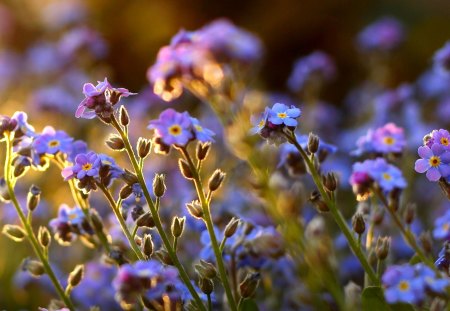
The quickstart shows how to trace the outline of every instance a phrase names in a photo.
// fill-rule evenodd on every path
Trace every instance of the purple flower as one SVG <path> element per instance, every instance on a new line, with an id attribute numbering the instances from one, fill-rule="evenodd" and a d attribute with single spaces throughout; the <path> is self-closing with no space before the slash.
<path id="1" fill-rule="evenodd" d="M 32 145 L 34 149 L 37 154 L 55 154 L 58 152 L 67 153 L 71 152 L 72 148 L 72 144 L 73 138 L 69 136 L 63 131 L 56 131 L 52 126 L 46 126 L 41 134 L 37 135 Z"/>
<path id="2" fill-rule="evenodd" d="M 431 139 L 427 140 L 426 145 L 431 148 L 432 144 L 438 144 L 442 146 L 445 150 L 450 151 L 450 135 L 448 131 L 443 129 L 439 129 L 441 130 L 434 130 L 430 133 Z"/>
<path id="3" fill-rule="evenodd" d="M 35 132 L 34 127 L 29 124 L 28 123 L 28 117 L 26 113 L 21 111 L 16 111 L 11 118 L 12 120 L 16 120 L 17 122 L 18 128 L 18 132 L 20 129 L 21 134 L 29 137 L 33 137 L 35 136 Z M 20 136 L 16 133 L 15 137 L 16 137 Z"/>
<path id="4" fill-rule="evenodd" d="M 405 36 L 404 29 L 401 23 L 397 20 L 391 17 L 385 17 L 375 22 L 368 26 L 360 32 L 357 38 L 357 42 L 359 46 L 362 50 L 369 51 L 376 50 L 385 51 L 389 51 L 395 48 L 403 41 Z"/>
<path id="5" fill-rule="evenodd" d="M 433 181 L 438 181 L 442 177 L 447 178 L 450 174 L 450 154 L 442 145 L 438 144 L 434 144 L 430 147 L 426 146 L 422 146 L 418 148 L 418 154 L 423 159 L 418 159 L 415 163 L 415 168 L 416 172 L 421 173 L 427 172 L 426 173 L 428 180 Z"/>
<path id="6" fill-rule="evenodd" d="M 59 208 L 58 217 L 51 220 L 49 224 L 55 234 L 55 237 L 58 242 L 63 245 L 67 245 L 75 239 L 77 235 L 84 234 L 90 234 L 93 232 L 88 223 L 82 210 L 77 206 L 72 208 L 65 204 L 62 204 Z"/>
<path id="7" fill-rule="evenodd" d="M 97 177 L 101 166 L 101 159 L 95 152 L 90 152 L 86 154 L 78 154 L 75 158 L 75 166 L 67 167 L 62 170 L 62 175 L 66 181 L 73 178 L 76 178 L 80 180 L 87 176 L 92 177 Z"/>
<path id="8" fill-rule="evenodd" d="M 198 119 L 191 117 L 191 120 L 195 137 L 198 140 L 202 142 L 214 142 L 213 136 L 215 136 L 214 132 L 202 126 L 201 125 Z"/>
<path id="9" fill-rule="evenodd" d="M 403 302 L 408 303 L 417 304 L 424 299 L 424 282 L 422 278 L 417 278 L 414 267 L 407 265 L 401 266 L 389 266 L 383 275 L 382 280 L 385 290 L 385 297 L 387 302 L 392 304 L 393 303 Z"/>
<path id="10" fill-rule="evenodd" d="M 389 123 L 384 126 L 375 130 L 373 134 L 373 143 L 375 152 L 388 153 L 401 153 L 406 145 L 406 140 L 403 129 L 399 127 L 392 123 Z"/>
<path id="11" fill-rule="evenodd" d="M 169 146 L 174 145 L 185 146 L 194 136 L 192 129 L 192 122 L 191 118 L 187 112 L 180 113 L 170 108 L 163 111 L 160 115 L 159 119 L 154 120 L 150 121 L 148 128 L 155 130 L 155 136 L 161 139 L 163 143 Z"/>
<path id="12" fill-rule="evenodd" d="M 450 240 L 450 210 L 448 210 L 444 215 L 436 219 L 434 223 L 433 236 L 435 239 L 440 240 Z"/>
<path id="13" fill-rule="evenodd" d="M 299 59 L 294 65 L 294 68 L 290 76 L 288 81 L 288 85 L 291 91 L 297 92 L 303 89 L 307 82 L 315 78 L 319 78 L 323 81 L 328 81 L 334 78 L 336 73 L 336 69 L 334 63 L 330 57 L 323 52 L 319 51 L 315 51 L 309 55 Z"/>
<path id="14" fill-rule="evenodd" d="M 275 125 L 284 125 L 292 127 L 297 127 L 297 122 L 296 118 L 300 117 L 301 113 L 300 109 L 293 106 L 289 107 L 281 103 L 275 103 L 273 107 L 269 111 L 268 121 Z"/>
<path id="15" fill-rule="evenodd" d="M 434 68 L 440 72 L 447 74 L 450 72 L 450 41 L 448 41 L 443 47 L 436 52 L 433 59 L 434 63 Z"/>

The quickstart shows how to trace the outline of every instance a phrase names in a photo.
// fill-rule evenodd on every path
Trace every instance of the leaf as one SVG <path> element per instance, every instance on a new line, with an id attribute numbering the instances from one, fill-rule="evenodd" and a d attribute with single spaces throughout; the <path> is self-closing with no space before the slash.
<path id="1" fill-rule="evenodd" d="M 390 311 L 392 310 L 385 300 L 384 297 L 383 291 L 381 287 L 373 286 L 371 286 L 364 289 L 362 295 L 362 309 L 366 311 L 377 311 L 381 310 Z"/>
<path id="2" fill-rule="evenodd" d="M 422 262 L 422 261 L 419 256 L 415 253 L 411 259 L 410 259 L 409 263 L 412 265 L 414 265 L 418 263 Z"/>
<path id="3" fill-rule="evenodd" d="M 259 311 L 259 309 L 257 305 L 254 300 L 250 299 L 246 299 L 240 304 L 239 309 L 239 311 Z"/>

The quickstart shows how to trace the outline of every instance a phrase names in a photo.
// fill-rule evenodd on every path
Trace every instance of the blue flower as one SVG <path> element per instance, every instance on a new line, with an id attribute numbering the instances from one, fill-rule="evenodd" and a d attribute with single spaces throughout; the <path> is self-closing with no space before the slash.
<path id="1" fill-rule="evenodd" d="M 296 118 L 300 117 L 301 113 L 300 109 L 293 106 L 289 107 L 283 104 L 279 103 L 275 103 L 273 107 L 269 110 L 269 114 L 268 121 L 275 125 L 280 125 L 284 124 L 284 125 L 292 127 L 296 127 L 298 123 L 297 122 Z"/>
<path id="2" fill-rule="evenodd" d="M 213 136 L 215 136 L 214 132 L 208 129 L 201 126 L 199 120 L 195 118 L 191 117 L 192 124 L 194 133 L 196 139 L 202 142 L 214 142 Z"/>
<path id="3" fill-rule="evenodd" d="M 170 108 L 165 110 L 160 114 L 159 119 L 150 121 L 148 128 L 155 130 L 155 136 L 161 139 L 164 144 L 169 145 L 174 145 L 185 146 L 190 140 L 194 138 L 192 130 L 192 120 L 187 112 L 180 113 Z"/>
<path id="4" fill-rule="evenodd" d="M 63 131 L 55 131 L 53 127 L 49 126 L 44 128 L 43 133 L 36 137 L 32 144 L 36 153 L 39 154 L 55 154 L 59 152 L 68 153 L 72 151 L 72 144 L 73 138 L 69 136 Z"/>
<path id="5" fill-rule="evenodd" d="M 448 210 L 444 215 L 436 219 L 436 220 L 434 224 L 433 237 L 438 240 L 449 240 L 450 238 L 450 210 Z"/>
<path id="6" fill-rule="evenodd" d="M 416 278 L 416 274 L 414 268 L 409 265 L 404 265 L 402 266 L 390 266 L 383 275 L 382 280 L 383 284 L 385 287 L 385 297 L 387 302 L 391 304 L 400 302 L 416 304 L 420 302 L 424 299 L 424 281 L 420 278 Z"/>

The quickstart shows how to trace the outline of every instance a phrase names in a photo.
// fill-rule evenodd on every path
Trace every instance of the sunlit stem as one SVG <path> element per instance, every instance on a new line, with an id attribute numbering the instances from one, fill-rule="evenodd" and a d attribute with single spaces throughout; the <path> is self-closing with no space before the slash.
<path id="1" fill-rule="evenodd" d="M 203 311 L 207 311 L 200 297 L 194 288 L 186 271 L 178 258 L 164 229 L 159 216 L 157 208 L 150 195 L 143 173 L 130 142 L 129 138 L 125 130 L 119 124 L 114 115 L 110 124 L 114 127 L 121 137 L 124 143 L 126 151 L 144 194 L 154 221 L 155 222 L 155 226 L 168 253 L 173 263 L 178 270 L 181 278 L 192 296 L 198 308 Z"/>
<path id="2" fill-rule="evenodd" d="M 190 155 L 186 149 L 187 148 L 179 148 L 184 158 L 188 163 L 193 175 L 193 179 L 197 194 L 201 204 L 204 215 L 203 219 L 207 227 L 208 232 L 210 236 L 211 242 L 212 247 L 215 254 L 216 259 L 219 270 L 220 279 L 221 279 L 231 310 L 236 311 L 237 308 L 228 280 L 227 272 L 224 263 L 221 251 L 214 231 L 214 227 L 210 211 L 210 206 L 206 196 L 203 189 L 203 185 L 199 174 Z"/>
<path id="3" fill-rule="evenodd" d="M 22 225 L 25 229 L 26 235 L 35 253 L 43 265 L 44 269 L 54 286 L 58 294 L 65 304 L 71 311 L 75 311 L 75 308 L 69 296 L 64 291 L 53 270 L 50 265 L 48 260 L 33 231 L 31 224 L 27 222 L 27 218 L 24 213 L 16 197 L 13 186 L 15 182 L 11 174 L 12 152 L 12 142 L 14 135 L 13 133 L 5 133 L 6 147 L 6 155 L 4 171 L 5 175 L 5 180 L 10 198 L 17 212 Z"/>

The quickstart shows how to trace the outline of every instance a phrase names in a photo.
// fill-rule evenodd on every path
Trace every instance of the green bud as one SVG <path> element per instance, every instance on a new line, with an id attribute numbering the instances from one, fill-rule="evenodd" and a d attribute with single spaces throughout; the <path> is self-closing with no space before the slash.
<path id="1" fill-rule="evenodd" d="M 136 175 L 128 170 L 126 169 L 125 168 L 124 172 L 121 177 L 125 182 L 126 183 L 131 186 L 134 184 L 139 182 L 139 181 Z"/>
<path id="2" fill-rule="evenodd" d="M 150 152 L 151 146 L 151 141 L 147 139 L 141 137 L 138 139 L 137 146 L 138 154 L 141 159 L 143 159 L 147 157 Z"/>
<path id="3" fill-rule="evenodd" d="M 197 200 L 187 203 L 186 206 L 188 210 L 189 213 L 194 217 L 198 219 L 202 219 L 203 215 L 203 211 L 200 202 Z"/>
<path id="4" fill-rule="evenodd" d="M 334 173 L 327 173 L 329 174 L 325 175 L 322 176 L 323 184 L 328 191 L 331 192 L 335 191 L 337 187 L 337 181 L 336 177 Z"/>
<path id="5" fill-rule="evenodd" d="M 184 227 L 185 219 L 187 218 L 183 217 L 181 218 L 179 217 L 174 217 L 172 222 L 171 231 L 173 236 L 175 237 L 179 237 L 182 235 Z"/>
<path id="6" fill-rule="evenodd" d="M 406 205 L 406 206 L 404 214 L 404 219 L 406 224 L 411 225 L 414 220 L 416 212 L 416 205 L 412 203 L 410 203 Z"/>
<path id="7" fill-rule="evenodd" d="M 11 239 L 16 242 L 20 242 L 23 241 L 26 236 L 26 235 L 22 228 L 16 225 L 12 225 L 8 224 L 4 226 L 2 232 L 4 234 Z"/>
<path id="8" fill-rule="evenodd" d="M 115 151 L 122 151 L 125 147 L 125 145 L 121 137 L 118 136 L 113 134 L 113 135 L 110 136 L 106 142 L 106 145 L 111 149 Z"/>
<path id="9" fill-rule="evenodd" d="M 84 273 L 84 265 L 80 265 L 82 264 L 78 265 L 74 268 L 74 269 L 69 275 L 68 279 L 68 283 L 72 288 L 77 286 L 81 281 L 83 277 Z"/>
<path id="10" fill-rule="evenodd" d="M 6 181 L 3 177 L 1 178 L 0 179 L 0 201 L 6 203 L 10 202 L 11 196 L 10 198 L 8 187 L 6 183 Z"/>
<path id="11" fill-rule="evenodd" d="M 183 176 L 187 179 L 193 179 L 194 175 L 188 163 L 183 159 L 179 159 L 178 164 L 179 164 L 179 168 Z"/>
<path id="12" fill-rule="evenodd" d="M 40 188 L 34 185 L 32 185 L 29 190 L 27 197 L 27 206 L 28 210 L 32 211 L 36 210 L 35 209 L 38 205 L 40 201 L 40 198 L 41 192 Z"/>
<path id="13" fill-rule="evenodd" d="M 46 272 L 42 263 L 38 261 L 30 259 L 31 258 L 26 258 L 22 263 L 22 269 L 28 271 L 32 276 L 37 277 L 38 277 L 44 274 Z"/>
<path id="14" fill-rule="evenodd" d="M 254 295 L 255 292 L 259 284 L 260 278 L 260 273 L 248 273 L 244 280 L 240 283 L 239 287 L 241 296 L 243 298 L 248 298 Z"/>
<path id="15" fill-rule="evenodd" d="M 199 286 L 203 293 L 208 295 L 212 293 L 214 289 L 214 284 L 210 279 L 204 278 L 200 278 L 199 281 Z"/>
<path id="16" fill-rule="evenodd" d="M 230 237 L 234 235 L 240 222 L 239 218 L 233 217 L 226 226 L 224 232 L 225 237 L 229 238 Z"/>
<path id="17" fill-rule="evenodd" d="M 309 133 L 308 142 L 307 147 L 308 145 L 308 151 L 313 154 L 317 152 L 318 151 L 319 143 L 319 137 L 316 135 L 312 133 Z"/>
<path id="18" fill-rule="evenodd" d="M 156 174 L 153 180 L 153 191 L 155 196 L 158 197 L 162 197 L 164 194 L 166 190 L 165 180 L 165 176 L 162 174 Z"/>
<path id="19" fill-rule="evenodd" d="M 200 276 L 202 278 L 214 279 L 217 275 L 217 271 L 214 265 L 210 263 L 203 260 L 200 260 L 200 264 L 196 264 L 194 267 L 197 272 Z"/>
<path id="20" fill-rule="evenodd" d="M 216 191 L 221 185 L 224 179 L 226 174 L 221 170 L 217 168 L 210 178 L 208 183 L 209 189 L 211 192 Z"/>
<path id="21" fill-rule="evenodd" d="M 121 125 L 125 126 L 125 127 L 129 125 L 130 119 L 126 108 L 122 105 L 120 109 L 120 115 L 119 117 Z"/>
<path id="22" fill-rule="evenodd" d="M 375 252 L 378 260 L 385 260 L 389 253 L 390 244 L 391 242 L 391 238 L 389 237 L 378 237 L 375 248 Z"/>
<path id="23" fill-rule="evenodd" d="M 205 160 L 208 155 L 211 145 L 211 143 L 209 142 L 203 143 L 199 142 L 197 145 L 196 150 L 196 155 L 198 160 L 201 161 Z"/>
<path id="24" fill-rule="evenodd" d="M 38 238 L 39 242 L 44 248 L 48 248 L 51 242 L 51 235 L 47 227 L 41 226 L 38 231 Z"/>
<path id="25" fill-rule="evenodd" d="M 143 240 L 142 247 L 144 255 L 148 258 L 146 259 L 150 258 L 153 252 L 154 244 L 153 246 L 152 236 L 149 234 L 145 234 Z"/>

